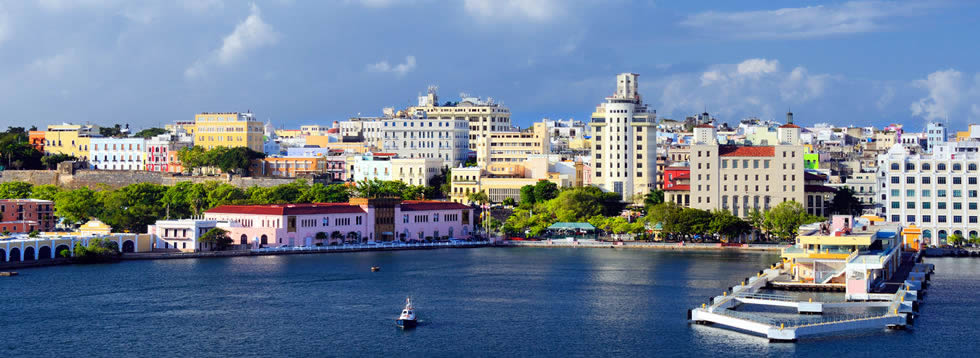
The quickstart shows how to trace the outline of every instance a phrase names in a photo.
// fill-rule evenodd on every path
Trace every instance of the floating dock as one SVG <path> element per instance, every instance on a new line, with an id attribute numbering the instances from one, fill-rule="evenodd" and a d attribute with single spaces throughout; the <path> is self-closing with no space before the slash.
<path id="1" fill-rule="evenodd" d="M 934 269 L 933 265 L 919 263 L 910 269 L 906 280 L 892 293 L 876 293 L 868 295 L 868 300 L 856 301 L 816 302 L 811 300 L 801 301 L 790 296 L 760 293 L 761 288 L 769 287 L 783 274 L 778 267 L 765 270 L 722 293 L 700 307 L 688 311 L 688 319 L 697 324 L 715 324 L 761 335 L 773 342 L 792 342 L 801 338 L 855 330 L 888 328 L 901 330 L 911 323 L 923 288 Z M 747 304 L 777 307 L 795 308 L 799 314 L 808 315 L 795 319 L 773 319 L 760 314 L 737 311 L 736 307 Z M 883 308 L 884 312 L 861 315 L 823 316 L 827 309 L 871 308 Z"/>

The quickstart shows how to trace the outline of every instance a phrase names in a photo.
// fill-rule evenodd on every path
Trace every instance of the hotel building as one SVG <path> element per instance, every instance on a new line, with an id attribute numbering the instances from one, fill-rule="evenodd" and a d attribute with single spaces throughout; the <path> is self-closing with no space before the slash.
<path id="1" fill-rule="evenodd" d="M 980 231 L 980 199 L 978 181 L 980 174 L 980 142 L 972 141 L 938 143 L 933 145 L 931 154 L 911 154 L 899 145 L 894 146 L 886 153 L 878 156 L 877 179 L 877 193 L 880 205 L 879 213 L 889 222 L 907 226 L 914 224 L 922 231 L 923 242 L 930 245 L 944 245 L 949 235 L 958 234 L 968 238 L 977 236 Z"/>
<path id="2" fill-rule="evenodd" d="M 511 130 L 511 116 L 509 108 L 497 103 L 491 97 L 484 100 L 477 97 L 471 97 L 465 94 L 461 94 L 461 101 L 449 106 L 440 106 L 438 97 L 436 93 L 437 87 L 429 86 L 426 96 L 418 96 L 418 105 L 407 109 L 407 113 L 421 117 L 439 118 L 445 120 L 451 119 L 464 121 L 468 123 L 468 149 L 473 150 L 477 149 L 478 140 L 489 135 L 493 132 Z"/>
<path id="3" fill-rule="evenodd" d="M 345 141 L 375 143 L 379 146 L 380 151 L 396 154 L 400 158 L 411 158 L 434 159 L 441 161 L 443 166 L 453 167 L 466 161 L 468 153 L 468 126 L 465 119 L 450 117 L 416 117 L 400 112 L 391 117 L 352 118 L 348 121 L 340 123 L 341 133 Z"/>
<path id="4" fill-rule="evenodd" d="M 262 123 L 250 112 L 245 113 L 232 112 L 228 113 L 203 113 L 195 115 L 195 121 L 193 133 L 195 137 L 195 144 L 209 150 L 219 146 L 228 148 L 245 147 L 257 152 L 263 152 L 264 136 L 264 128 Z"/>
<path id="5" fill-rule="evenodd" d="M 142 138 L 118 138 L 104 137 L 102 138 L 91 138 L 90 142 L 89 165 L 90 169 L 109 170 L 145 170 L 144 160 L 146 147 L 146 140 Z"/>
<path id="6" fill-rule="evenodd" d="M 592 158 L 593 172 L 592 183 L 604 191 L 620 193 L 624 201 L 631 201 L 637 194 L 641 196 L 655 189 L 657 180 L 656 169 L 657 164 L 656 141 L 656 113 L 647 109 L 638 91 L 638 75 L 631 73 L 617 74 L 617 85 L 615 94 L 606 98 L 606 102 L 597 106 L 590 122 L 593 136 L 592 147 Z"/>
<path id="7" fill-rule="evenodd" d="M 522 163 L 531 155 L 550 154 L 550 136 L 546 122 L 537 122 L 532 127 L 522 131 L 513 131 L 493 132 L 481 137 L 476 140 L 477 166 L 484 168 L 498 164 L 505 164 Z"/>

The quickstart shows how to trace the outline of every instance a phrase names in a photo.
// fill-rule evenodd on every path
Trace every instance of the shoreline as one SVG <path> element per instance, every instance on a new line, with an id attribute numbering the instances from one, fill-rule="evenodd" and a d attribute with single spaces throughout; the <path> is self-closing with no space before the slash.
<path id="1" fill-rule="evenodd" d="M 746 244 L 726 246 L 716 243 L 623 243 L 623 244 L 599 242 L 553 242 L 549 243 L 544 241 L 529 242 L 515 241 L 509 241 L 496 244 L 495 247 L 522 247 L 545 248 L 600 248 L 623 249 L 654 250 L 702 251 L 724 251 L 728 250 L 733 251 L 756 252 L 779 252 L 788 245 L 770 244 Z"/>

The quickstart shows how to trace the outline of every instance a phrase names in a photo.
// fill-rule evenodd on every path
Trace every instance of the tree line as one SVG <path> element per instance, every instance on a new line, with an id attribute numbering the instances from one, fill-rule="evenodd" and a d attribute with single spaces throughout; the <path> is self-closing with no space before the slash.
<path id="1" fill-rule="evenodd" d="M 148 183 L 131 184 L 117 189 L 97 188 L 62 189 L 53 185 L 34 185 L 24 182 L 10 182 L 0 183 L 0 199 L 16 199 L 29 198 L 54 201 L 56 215 L 64 225 L 77 226 L 95 217 L 111 226 L 115 232 L 145 232 L 148 226 L 161 219 L 181 219 L 201 215 L 204 211 L 222 205 L 251 205 L 295 203 L 346 202 L 352 197 L 393 197 L 405 200 L 415 200 L 440 197 L 442 193 L 433 187 L 409 185 L 399 181 L 361 181 L 355 185 L 343 184 L 311 184 L 305 180 L 299 179 L 294 182 L 270 187 L 252 186 L 244 189 L 234 185 L 213 181 L 198 183 L 184 181 L 171 186 Z"/>
<path id="2" fill-rule="evenodd" d="M 235 147 L 231 148 L 219 146 L 212 149 L 206 149 L 200 146 L 193 146 L 178 150 L 177 157 L 183 167 L 185 172 L 190 172 L 194 169 L 203 168 L 217 168 L 222 170 L 222 172 L 240 174 L 244 176 L 250 175 L 250 167 L 252 160 L 265 158 L 265 154 L 254 151 L 246 147 Z"/>

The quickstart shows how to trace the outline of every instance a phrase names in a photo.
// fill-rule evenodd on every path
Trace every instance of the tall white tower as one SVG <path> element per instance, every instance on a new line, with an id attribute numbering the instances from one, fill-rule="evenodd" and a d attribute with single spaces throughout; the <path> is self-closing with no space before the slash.
<path id="1" fill-rule="evenodd" d="M 637 73 L 622 73 L 616 76 L 616 93 L 606 98 L 606 102 L 597 106 L 590 123 L 592 130 L 592 182 L 604 191 L 619 193 L 626 202 L 656 189 L 656 114 L 643 104 L 638 89 Z"/>

